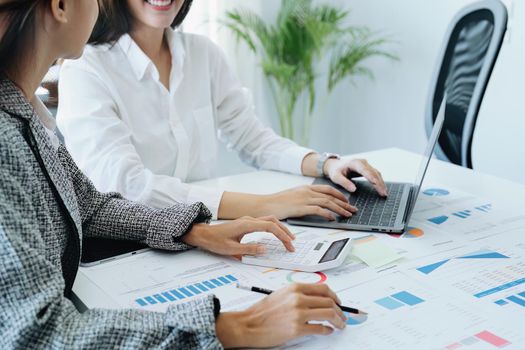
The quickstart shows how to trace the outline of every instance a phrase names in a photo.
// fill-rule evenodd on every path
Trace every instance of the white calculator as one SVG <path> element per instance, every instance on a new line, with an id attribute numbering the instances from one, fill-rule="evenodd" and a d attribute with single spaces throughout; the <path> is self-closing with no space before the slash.
<path id="1" fill-rule="evenodd" d="M 242 262 L 246 264 L 309 272 L 315 272 L 330 269 L 340 266 L 345 260 L 351 249 L 351 238 L 337 239 L 315 239 L 302 241 L 298 240 L 294 241 L 295 252 L 291 252 L 287 251 L 282 242 L 274 238 L 264 238 L 251 243 L 265 244 L 266 248 L 266 254 L 257 256 L 242 256 Z"/>

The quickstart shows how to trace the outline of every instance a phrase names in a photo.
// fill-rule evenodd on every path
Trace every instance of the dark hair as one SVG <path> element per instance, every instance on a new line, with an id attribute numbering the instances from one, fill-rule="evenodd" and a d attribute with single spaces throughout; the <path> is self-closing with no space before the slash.
<path id="1" fill-rule="evenodd" d="M 94 29 L 88 43 L 95 45 L 99 45 L 108 43 L 113 44 L 123 35 L 130 32 L 132 25 L 133 19 L 127 4 L 127 0 L 99 0 L 100 13 Z M 189 11 L 193 0 L 185 0 L 171 27 L 174 28 L 178 27 L 183 22 Z"/>
<path id="2" fill-rule="evenodd" d="M 33 42 L 35 27 L 35 20 L 37 11 L 40 6 L 48 2 L 48 0 L 10 0 L 0 5 L 0 14 L 1 24 L 0 28 L 5 30 L 2 36 L 0 33 L 0 77 L 7 77 L 12 73 L 16 63 L 19 63 L 22 58 L 23 53 L 27 54 L 31 49 Z"/>

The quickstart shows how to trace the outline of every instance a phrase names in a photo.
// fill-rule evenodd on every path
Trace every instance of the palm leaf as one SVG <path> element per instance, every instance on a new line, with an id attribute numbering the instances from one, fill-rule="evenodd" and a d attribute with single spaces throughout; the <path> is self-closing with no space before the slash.
<path id="1" fill-rule="evenodd" d="M 394 59 L 398 58 L 382 49 L 389 41 L 371 33 L 366 27 L 349 27 L 344 24 L 349 15 L 348 11 L 338 7 L 329 5 L 314 5 L 313 0 L 282 0 L 281 7 L 274 24 L 265 23 L 257 14 L 245 9 L 239 9 L 227 12 L 225 18 L 221 23 L 231 30 L 238 42 L 244 42 L 261 60 L 261 67 L 270 84 L 279 115 L 281 130 L 284 136 L 293 137 L 294 131 L 293 115 L 299 98 L 304 95 L 309 105 L 302 135 L 308 135 L 309 116 L 314 109 L 317 97 L 316 82 L 321 75 L 320 64 L 324 57 L 330 57 L 327 76 L 327 92 L 330 93 L 340 82 L 349 77 L 361 75 L 373 78 L 373 73 L 362 63 L 369 58 L 378 56 Z"/>

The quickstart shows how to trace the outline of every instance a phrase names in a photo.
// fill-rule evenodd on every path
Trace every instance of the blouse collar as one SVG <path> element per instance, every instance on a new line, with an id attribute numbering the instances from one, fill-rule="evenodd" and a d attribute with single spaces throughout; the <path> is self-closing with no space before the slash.
<path id="1" fill-rule="evenodd" d="M 142 50 L 136 43 L 129 34 L 124 34 L 117 42 L 123 52 L 128 60 L 137 79 L 141 81 L 149 70 L 158 80 L 158 73 L 152 61 Z M 169 46 L 172 58 L 172 72 L 179 76 L 181 75 L 186 52 L 183 43 L 182 34 L 175 32 L 173 29 L 169 28 L 164 32 Z"/>

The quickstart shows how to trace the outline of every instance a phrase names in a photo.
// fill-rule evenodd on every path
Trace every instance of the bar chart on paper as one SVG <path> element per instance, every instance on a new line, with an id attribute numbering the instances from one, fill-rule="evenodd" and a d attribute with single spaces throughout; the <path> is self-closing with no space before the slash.
<path id="1" fill-rule="evenodd" d="M 509 294 L 505 297 L 501 299 L 494 301 L 495 304 L 500 306 L 511 305 L 517 305 L 517 306 L 525 308 L 525 278 L 512 283 L 514 287 L 519 285 L 524 291 L 522 292 L 517 292 L 516 294 L 506 293 Z M 499 289 L 503 289 L 505 288 L 501 288 Z"/>
<path id="2" fill-rule="evenodd" d="M 489 204 L 485 204 L 451 212 L 452 213 L 445 213 L 442 215 L 432 216 L 427 219 L 427 221 L 433 224 L 437 225 L 441 225 L 448 221 L 452 219 L 466 220 L 467 219 L 473 218 L 480 215 L 486 214 L 490 212 L 492 208 L 492 204 L 488 203 Z"/>
<path id="3" fill-rule="evenodd" d="M 400 291 L 402 292 L 395 293 L 391 295 L 374 301 L 377 304 L 388 310 L 394 310 L 406 306 L 413 306 L 424 302 L 424 300 L 406 291 Z"/>
<path id="4" fill-rule="evenodd" d="M 95 269 L 84 270 L 85 274 L 93 280 L 95 284 L 110 286 L 106 290 L 113 301 L 122 306 L 163 312 L 172 304 L 181 303 L 212 293 L 220 298 L 224 310 L 228 309 L 234 305 L 240 307 L 262 298 L 255 293 L 250 293 L 236 288 L 236 282 L 242 283 L 248 280 L 246 274 L 235 266 L 236 262 L 225 259 L 220 260 L 215 257 L 200 251 L 193 251 L 178 254 L 177 259 L 172 259 L 172 254 L 164 252 L 151 251 L 126 259 L 125 263 L 118 261 L 99 266 Z"/>
<path id="5" fill-rule="evenodd" d="M 482 198 L 459 190 L 437 186 L 424 190 L 419 198 L 414 211 L 413 220 L 420 226 L 424 224 L 436 229 L 442 230 L 446 232 L 453 232 L 452 229 L 457 234 L 472 236 L 483 235 L 483 231 L 489 231 L 509 219 L 519 214 L 519 211 L 513 212 L 509 211 L 505 211 L 500 208 L 495 206 L 490 199 Z"/>
<path id="6" fill-rule="evenodd" d="M 470 348 L 478 349 L 481 347 L 491 349 L 497 349 L 506 347 L 511 344 L 511 342 L 498 335 L 497 335 L 492 332 L 487 330 L 484 330 L 477 333 L 452 343 L 451 343 L 443 348 L 445 350 L 449 350 L 464 349 L 468 350 Z"/>
<path id="7" fill-rule="evenodd" d="M 221 276 L 207 280 L 196 282 L 194 284 L 190 284 L 178 287 L 171 288 L 153 295 L 147 295 L 136 299 L 135 301 L 138 306 L 145 307 L 159 303 L 167 303 L 194 297 L 207 292 L 213 292 L 215 289 L 223 287 L 238 281 L 236 277 L 232 275 L 227 275 Z"/>

